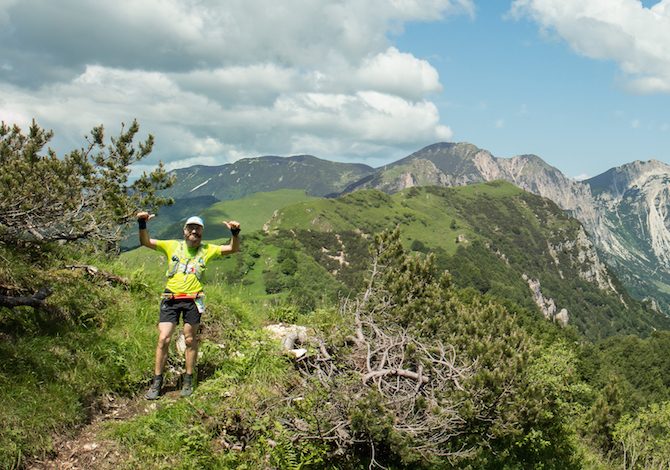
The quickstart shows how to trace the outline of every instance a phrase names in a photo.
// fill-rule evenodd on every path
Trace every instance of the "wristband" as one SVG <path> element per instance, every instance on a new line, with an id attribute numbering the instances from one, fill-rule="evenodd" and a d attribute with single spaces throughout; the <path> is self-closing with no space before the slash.
<path id="1" fill-rule="evenodd" d="M 237 228 L 230 229 L 231 232 L 233 236 L 237 236 L 240 232 L 241 229 L 239 227 Z"/>
<path id="2" fill-rule="evenodd" d="M 147 228 L 147 220 L 145 219 L 138 219 L 138 222 L 139 230 L 142 230 Z"/>

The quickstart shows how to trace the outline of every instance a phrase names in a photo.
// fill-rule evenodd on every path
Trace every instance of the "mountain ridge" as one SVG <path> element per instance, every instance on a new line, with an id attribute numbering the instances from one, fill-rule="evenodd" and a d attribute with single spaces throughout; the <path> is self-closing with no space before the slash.
<path id="1" fill-rule="evenodd" d="M 639 160 L 610 170 L 586 181 L 577 181 L 568 177 L 536 155 L 523 155 L 507 158 L 497 158 L 487 151 L 467 143 L 441 143 L 428 146 L 395 163 L 377 170 L 364 184 L 354 185 L 355 189 L 373 188 L 392 193 L 413 186 L 431 184 L 442 186 L 457 186 L 500 179 L 510 182 L 527 191 L 550 199 L 582 223 L 606 261 L 612 265 L 638 298 L 648 298 L 661 307 L 666 314 L 670 313 L 670 232 L 667 228 L 670 224 L 670 195 L 667 184 L 670 180 L 670 166 L 656 160 L 644 162 Z M 427 164 L 421 162 L 431 162 L 433 173 L 419 172 L 415 168 L 426 168 Z"/>
<path id="2" fill-rule="evenodd" d="M 358 163 L 341 163 L 320 159 L 311 155 L 299 155 L 284 157 L 270 155 L 242 159 L 235 162 L 216 166 L 199 165 L 171 171 L 177 178 L 178 183 L 164 192 L 166 196 L 177 198 L 201 196 L 212 196 L 220 200 L 234 199 L 258 192 L 267 192 L 279 189 L 304 189 L 310 195 L 323 196 L 327 194 L 339 192 L 352 182 L 360 179 L 375 170 L 371 166 Z"/>

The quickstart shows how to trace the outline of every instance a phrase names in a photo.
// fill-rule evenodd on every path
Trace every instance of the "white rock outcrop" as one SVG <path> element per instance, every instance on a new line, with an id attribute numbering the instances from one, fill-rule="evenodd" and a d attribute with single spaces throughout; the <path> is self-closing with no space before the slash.
<path id="1" fill-rule="evenodd" d="M 539 280 L 535 280 L 523 273 L 522 279 L 526 281 L 532 294 L 533 299 L 546 319 L 557 322 L 563 326 L 567 326 L 569 319 L 569 315 L 567 309 L 563 308 L 558 311 L 554 299 L 545 297 L 542 292 Z"/>

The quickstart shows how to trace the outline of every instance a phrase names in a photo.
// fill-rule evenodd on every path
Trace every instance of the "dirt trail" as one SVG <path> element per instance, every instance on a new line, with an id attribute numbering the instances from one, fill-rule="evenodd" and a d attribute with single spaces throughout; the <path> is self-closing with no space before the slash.
<path id="1" fill-rule="evenodd" d="M 104 437 L 105 426 L 110 422 L 127 420 L 149 413 L 167 402 L 179 400 L 179 390 L 168 388 L 168 392 L 164 392 L 158 401 L 148 401 L 141 396 L 130 399 L 108 396 L 103 398 L 100 411 L 89 424 L 83 426 L 74 437 L 54 437 L 54 446 L 56 455 L 50 458 L 34 459 L 27 463 L 26 468 L 30 470 L 87 470 L 94 469 L 109 470 L 121 468 L 128 464 L 130 457 L 125 449 L 115 441 Z"/>
<path id="2" fill-rule="evenodd" d="M 103 437 L 107 422 L 129 420 L 135 417 L 147 414 L 156 409 L 159 405 L 180 399 L 180 391 L 176 388 L 180 381 L 170 381 L 164 383 L 160 399 L 155 401 L 149 401 L 143 398 L 144 392 L 133 398 L 120 398 L 109 395 L 103 397 L 98 405 L 98 409 L 90 423 L 82 426 L 73 437 L 54 437 L 55 457 L 31 460 L 25 465 L 28 470 L 60 469 L 64 470 L 95 469 L 108 470 L 122 468 L 130 459 L 128 453 L 115 441 Z M 171 352 L 165 372 L 174 377 L 180 377 L 184 371 L 186 346 L 183 332 L 179 332 L 175 342 L 175 351 Z M 202 338 L 207 337 L 204 326 L 201 331 Z"/>
<path id="3" fill-rule="evenodd" d="M 180 389 L 181 383 L 178 378 L 164 382 L 160 400 L 149 401 L 144 398 L 144 388 L 134 398 L 121 398 L 110 395 L 102 397 L 97 405 L 97 409 L 90 423 L 83 425 L 73 435 L 54 436 L 55 455 L 41 459 L 34 458 L 26 462 L 25 468 L 31 470 L 57 469 L 62 470 L 107 470 L 127 468 L 132 459 L 127 450 L 116 441 L 104 437 L 106 428 L 109 422 L 130 420 L 149 413 L 166 404 L 180 400 Z M 179 333 L 175 342 L 175 351 L 171 352 L 166 367 L 166 375 L 179 378 L 185 371 L 185 351 L 186 347 L 183 333 Z M 203 324 L 201 331 L 201 340 L 213 341 L 212 334 Z M 199 381 L 204 381 L 209 376 L 203 371 L 199 371 Z"/>

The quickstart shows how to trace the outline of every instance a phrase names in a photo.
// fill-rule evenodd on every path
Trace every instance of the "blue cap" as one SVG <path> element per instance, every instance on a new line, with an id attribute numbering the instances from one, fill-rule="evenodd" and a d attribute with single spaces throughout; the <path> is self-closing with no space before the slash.
<path id="1" fill-rule="evenodd" d="M 200 217 L 196 216 L 191 216 L 193 217 L 188 218 L 186 222 L 185 221 L 185 226 L 188 225 L 194 224 L 195 225 L 199 225 L 203 227 L 204 229 L 204 223 L 202 219 Z"/>

